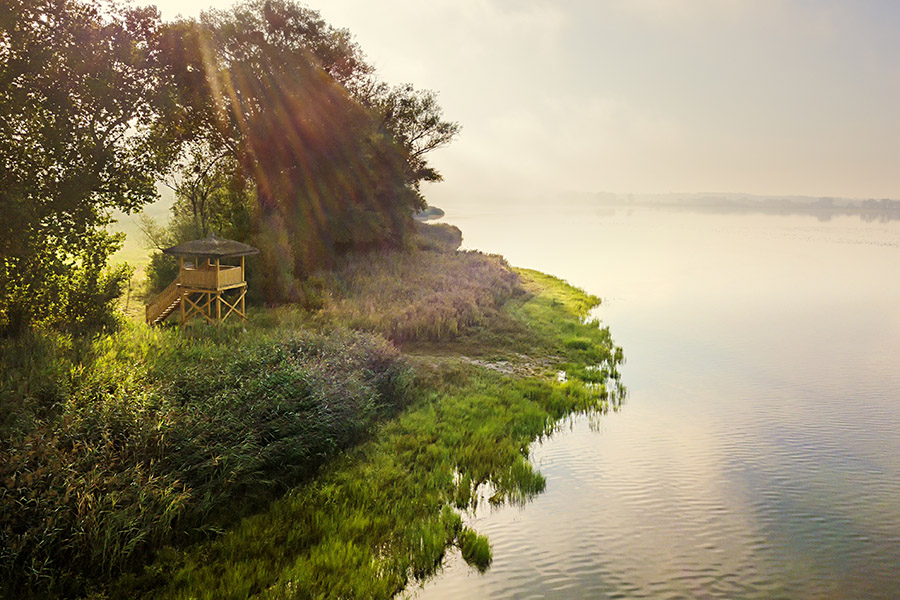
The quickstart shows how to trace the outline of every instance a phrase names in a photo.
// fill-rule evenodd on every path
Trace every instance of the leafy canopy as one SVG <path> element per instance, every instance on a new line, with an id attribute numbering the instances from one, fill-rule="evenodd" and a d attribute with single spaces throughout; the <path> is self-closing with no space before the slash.
<path id="1" fill-rule="evenodd" d="M 226 11 L 210 11 L 199 18 L 163 25 L 155 8 L 125 8 L 99 0 L 8 0 L 0 5 L 0 256 L 0 335 L 40 325 L 80 329 L 110 321 L 112 301 L 120 292 L 128 271 L 107 269 L 108 259 L 122 241 L 107 232 L 110 210 L 135 211 L 156 198 L 156 182 L 163 177 L 177 193 L 172 238 L 202 236 L 214 229 L 262 248 L 259 287 L 270 302 L 302 298 L 299 278 L 318 268 L 329 267 L 345 249 L 402 244 L 411 226 L 411 213 L 425 206 L 419 183 L 440 180 L 440 174 L 427 163 L 425 154 L 448 143 L 459 131 L 458 125 L 443 119 L 434 93 L 405 85 L 393 88 L 379 82 L 349 32 L 328 26 L 317 12 L 289 0 L 249 0 Z"/>
<path id="2" fill-rule="evenodd" d="M 393 89 L 378 82 L 348 32 L 327 26 L 317 12 L 287 0 L 251 0 L 226 11 L 209 11 L 198 21 L 182 21 L 171 28 L 166 35 L 167 53 L 179 96 L 171 101 L 174 112 L 180 111 L 181 133 L 187 141 L 177 172 L 176 230 L 188 216 L 194 228 L 205 234 L 212 223 L 224 221 L 213 213 L 223 205 L 214 200 L 224 189 L 241 189 L 251 196 L 249 242 L 262 248 L 262 288 L 269 301 L 295 300 L 303 296 L 298 278 L 316 269 L 331 266 L 343 249 L 400 244 L 410 227 L 410 214 L 426 205 L 419 191 L 419 181 L 440 179 L 440 175 L 426 164 L 424 154 L 451 141 L 459 126 L 442 120 L 433 92 L 417 92 L 410 86 Z"/>
<path id="3" fill-rule="evenodd" d="M 106 232 L 110 208 L 133 211 L 156 197 L 154 181 L 164 153 L 152 133 L 157 114 L 153 101 L 162 81 L 154 41 L 160 23 L 155 9 L 116 9 L 92 0 L 8 0 L 0 6 L 0 215 L 0 331 L 15 331 L 36 323 L 83 325 L 96 320 L 118 294 L 125 271 L 105 272 L 106 261 L 120 241 Z"/>

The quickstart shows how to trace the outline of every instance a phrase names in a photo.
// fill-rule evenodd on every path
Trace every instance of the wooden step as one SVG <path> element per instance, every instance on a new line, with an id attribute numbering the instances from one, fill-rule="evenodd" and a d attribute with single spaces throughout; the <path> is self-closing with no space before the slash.
<path id="1" fill-rule="evenodd" d="M 149 325 L 154 325 L 159 323 L 165 319 L 180 305 L 181 299 L 181 291 L 179 287 L 179 279 L 177 279 L 171 284 L 146 307 L 145 315 L 146 321 Z"/>
<path id="2" fill-rule="evenodd" d="M 157 324 L 165 320 L 169 316 L 178 308 L 180 304 L 180 300 L 174 302 L 164 309 L 152 322 L 152 324 Z"/>

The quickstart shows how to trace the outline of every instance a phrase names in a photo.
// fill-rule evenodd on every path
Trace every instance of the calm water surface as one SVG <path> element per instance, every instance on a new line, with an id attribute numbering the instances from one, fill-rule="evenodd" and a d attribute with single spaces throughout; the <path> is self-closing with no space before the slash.
<path id="1" fill-rule="evenodd" d="M 494 545 L 494 565 L 484 576 L 468 568 L 458 555 L 449 555 L 442 572 L 412 595 L 420 598 L 900 598 L 900 222 L 868 223 L 857 217 L 836 217 L 824 222 L 807 215 L 716 214 L 659 209 L 594 209 L 582 207 L 525 210 L 516 215 L 484 213 L 473 207 L 448 210 L 447 221 L 462 228 L 466 247 L 504 254 L 512 264 L 553 273 L 605 299 L 597 314 L 626 352 L 623 380 L 630 392 L 620 411 L 594 420 L 577 419 L 547 441 L 533 447 L 532 459 L 547 479 L 547 490 L 523 507 L 481 508 L 470 520 Z"/>

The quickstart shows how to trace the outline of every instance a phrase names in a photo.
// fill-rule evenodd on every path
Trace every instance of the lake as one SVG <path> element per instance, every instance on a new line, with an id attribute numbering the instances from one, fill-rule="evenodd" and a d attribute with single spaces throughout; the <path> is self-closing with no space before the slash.
<path id="1" fill-rule="evenodd" d="M 523 506 L 481 507 L 468 521 L 493 542 L 494 563 L 485 575 L 470 569 L 455 552 L 448 555 L 442 572 L 411 595 L 421 598 L 900 598 L 900 221 L 867 222 L 858 216 L 781 215 L 663 208 L 613 208 L 558 202 L 546 207 L 522 207 L 515 213 L 491 212 L 475 205 L 448 207 L 446 221 L 463 229 L 465 247 L 503 254 L 511 264 L 552 273 L 604 299 L 596 314 L 624 350 L 627 361 L 621 372 L 629 394 L 619 411 L 597 418 L 578 417 L 544 442 L 533 444 L 531 459 L 547 478 L 547 490 Z"/>

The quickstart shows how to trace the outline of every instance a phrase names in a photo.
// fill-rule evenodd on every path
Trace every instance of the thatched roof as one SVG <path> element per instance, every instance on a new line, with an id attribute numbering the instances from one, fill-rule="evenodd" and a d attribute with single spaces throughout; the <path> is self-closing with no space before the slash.
<path id="1" fill-rule="evenodd" d="M 251 246 L 232 240 L 221 238 L 213 234 L 206 238 L 185 242 L 163 250 L 164 253 L 176 256 L 192 256 L 216 258 L 234 257 L 258 254 L 259 250 Z"/>

